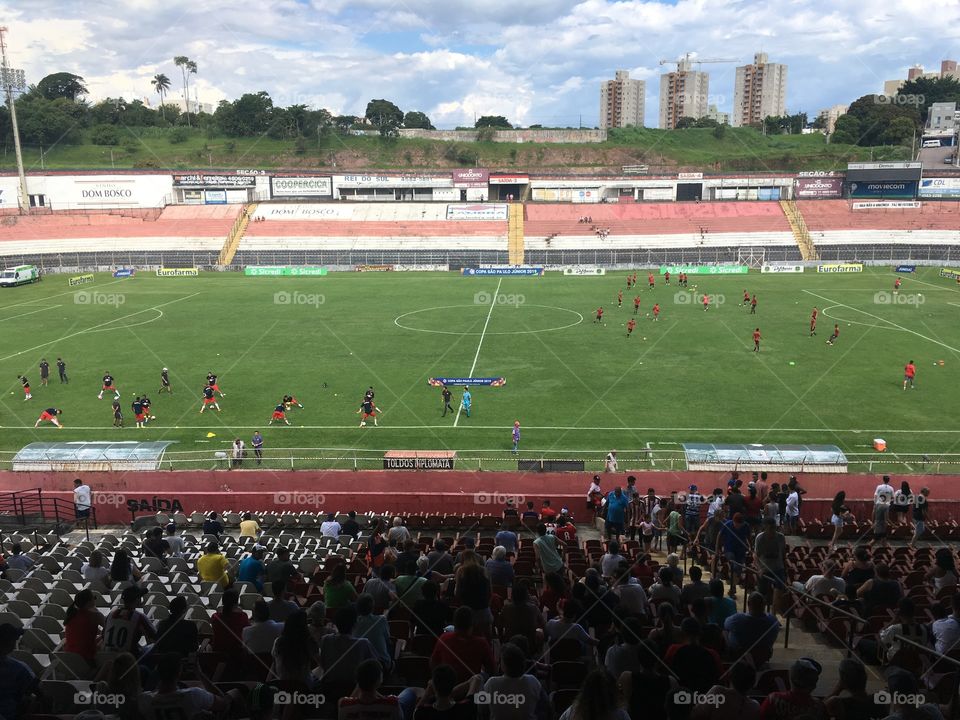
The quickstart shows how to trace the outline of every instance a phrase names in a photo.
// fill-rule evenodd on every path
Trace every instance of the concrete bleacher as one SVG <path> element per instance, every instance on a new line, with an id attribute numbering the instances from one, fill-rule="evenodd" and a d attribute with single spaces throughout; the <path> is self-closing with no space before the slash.
<path id="1" fill-rule="evenodd" d="M 870 230 L 948 232 L 957 233 L 960 228 L 960 203 L 950 202 L 923 202 L 919 208 L 853 210 L 851 200 L 800 200 L 797 205 L 811 234 L 844 230 L 861 231 Z"/>

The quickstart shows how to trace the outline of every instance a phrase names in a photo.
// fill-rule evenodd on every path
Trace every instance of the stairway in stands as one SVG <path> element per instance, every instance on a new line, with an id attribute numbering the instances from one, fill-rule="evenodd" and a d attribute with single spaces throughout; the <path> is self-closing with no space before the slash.
<path id="1" fill-rule="evenodd" d="M 524 205 L 521 203 L 511 203 L 509 206 L 508 223 L 508 260 L 510 265 L 522 265 L 524 262 Z"/>
<path id="2" fill-rule="evenodd" d="M 219 266 L 226 266 L 231 264 L 252 217 L 257 208 L 257 204 L 253 203 L 248 205 L 237 219 L 226 239 L 218 259 Z"/>
<path id="3" fill-rule="evenodd" d="M 795 201 L 791 200 L 781 200 L 780 205 L 789 223 L 803 260 L 818 260 L 819 256 L 802 215 Z"/>

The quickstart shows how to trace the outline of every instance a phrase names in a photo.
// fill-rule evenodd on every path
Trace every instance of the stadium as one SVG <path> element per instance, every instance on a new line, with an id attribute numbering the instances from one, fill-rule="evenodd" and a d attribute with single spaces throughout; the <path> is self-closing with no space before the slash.
<path id="1" fill-rule="evenodd" d="M 0 718 L 247 718 L 620 720 L 739 717 L 783 719 L 956 717 L 960 688 L 958 572 L 960 432 L 954 416 L 960 348 L 960 171 L 922 160 L 851 162 L 835 170 L 562 173 L 502 166 L 395 171 L 250 168 L 40 170 L 0 174 L 0 401 Z"/>

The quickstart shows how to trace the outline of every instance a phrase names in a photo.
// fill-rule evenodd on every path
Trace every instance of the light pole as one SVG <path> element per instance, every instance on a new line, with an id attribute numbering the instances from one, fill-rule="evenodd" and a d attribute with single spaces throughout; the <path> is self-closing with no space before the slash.
<path id="1" fill-rule="evenodd" d="M 24 71 L 8 67 L 5 38 L 8 28 L 4 25 L 0 30 L 0 82 L 3 86 L 10 112 L 16 159 L 19 177 L 20 213 L 29 214 L 29 200 L 20 142 L 14 98 L 14 91 L 22 92 L 26 86 Z"/>

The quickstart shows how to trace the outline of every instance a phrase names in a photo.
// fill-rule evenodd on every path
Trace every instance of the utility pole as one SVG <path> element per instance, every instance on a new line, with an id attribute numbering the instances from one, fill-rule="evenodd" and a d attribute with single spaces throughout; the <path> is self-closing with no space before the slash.
<path id="1" fill-rule="evenodd" d="M 23 71 L 10 68 L 7 61 L 6 40 L 7 27 L 3 25 L 0 29 L 0 81 L 3 85 L 10 112 L 16 159 L 19 178 L 20 212 L 24 214 L 29 214 L 29 199 L 23 162 L 14 98 L 14 90 L 25 90 L 26 84 Z"/>

